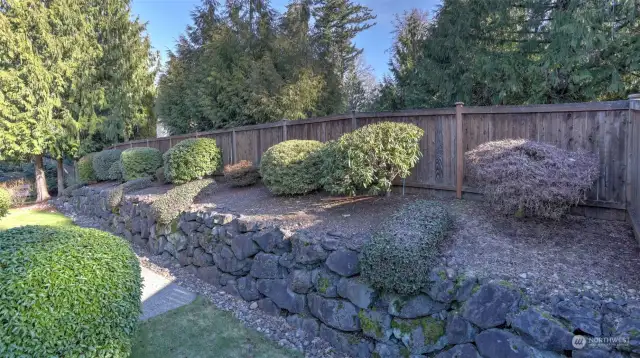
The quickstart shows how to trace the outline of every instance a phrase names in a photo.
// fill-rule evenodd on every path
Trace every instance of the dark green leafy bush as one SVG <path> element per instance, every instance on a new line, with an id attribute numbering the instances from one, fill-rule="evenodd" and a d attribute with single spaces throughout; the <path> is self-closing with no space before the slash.
<path id="1" fill-rule="evenodd" d="M 157 222 L 162 225 L 169 225 L 174 219 L 178 217 L 181 212 L 187 209 L 192 205 L 195 198 L 200 192 L 215 181 L 213 179 L 203 179 L 184 184 L 171 189 L 156 199 L 152 204 L 151 209 Z"/>
<path id="2" fill-rule="evenodd" d="M 122 162 L 119 160 L 112 164 L 109 170 L 109 180 L 117 181 L 121 181 L 123 180 L 122 169 Z"/>
<path id="3" fill-rule="evenodd" d="M 111 149 L 109 150 L 104 150 L 93 155 L 92 163 L 96 178 L 98 181 L 102 181 L 113 180 L 110 175 L 110 171 L 115 162 L 116 163 L 119 162 L 122 151 L 118 149 Z"/>
<path id="4" fill-rule="evenodd" d="M 77 165 L 79 179 L 83 182 L 87 183 L 91 183 L 97 180 L 96 174 L 93 167 L 93 158 L 96 153 L 91 153 L 84 156 L 78 160 Z"/>
<path id="5" fill-rule="evenodd" d="M 370 283 L 375 289 L 407 295 L 415 294 L 428 285 L 429 273 L 436 265 L 438 261 L 438 245 L 442 242 L 451 226 L 452 221 L 446 209 L 432 201 L 419 200 L 404 206 L 384 223 L 381 231 L 374 234 L 372 240 L 364 245 L 360 262 L 362 277 Z"/>
<path id="6" fill-rule="evenodd" d="M 521 139 L 506 139 L 482 144 L 473 150 L 465 153 L 469 182 L 482 191 L 486 200 L 502 213 L 520 216 L 534 216 L 557 219 L 568 213 L 570 207 L 576 205 L 585 198 L 587 193 L 599 175 L 599 163 L 597 155 L 584 151 L 570 151 L 548 144 Z"/>
<path id="7" fill-rule="evenodd" d="M 2 356 L 11 357 L 128 357 L 131 349 L 131 339 L 137 325 L 140 312 L 141 280 L 138 260 L 126 241 L 103 231 L 73 227 L 58 228 L 41 226 L 27 226 L 0 232 L 0 290 L 2 297 L 0 305 L 0 351 Z"/>
<path id="8" fill-rule="evenodd" d="M 366 190 L 373 194 L 390 192 L 393 180 L 397 177 L 407 177 L 422 155 L 419 144 L 420 139 L 424 133 L 422 129 L 412 124 L 389 122 L 383 122 L 365 126 L 353 132 L 345 134 L 337 141 L 329 143 L 322 152 L 323 161 L 322 170 L 322 185 L 329 192 L 342 195 L 354 195 L 361 191 Z"/>
<path id="9" fill-rule="evenodd" d="M 129 193 L 147 188 L 153 186 L 153 177 L 145 177 L 132 180 L 119 185 L 115 188 L 110 191 L 107 198 L 107 203 L 110 209 L 114 209 L 118 207 L 121 203 L 124 196 Z"/>
<path id="10" fill-rule="evenodd" d="M 282 142 L 271 147 L 263 154 L 260 166 L 260 174 L 264 183 L 271 192 L 277 195 L 287 195 L 304 194 L 317 189 L 321 186 L 319 182 L 321 165 L 321 157 L 315 154 L 324 146 L 321 142 L 310 140 L 290 140 Z"/>
<path id="11" fill-rule="evenodd" d="M 131 148 L 122 152 L 121 157 L 121 161 L 122 175 L 124 180 L 127 181 L 154 175 L 157 169 L 162 166 L 162 156 L 158 149 L 142 147 L 140 148 Z"/>
<path id="12" fill-rule="evenodd" d="M 260 179 L 260 175 L 257 167 L 254 166 L 252 162 L 243 160 L 235 164 L 225 166 L 224 171 L 224 175 L 227 180 L 232 186 L 237 187 L 241 187 L 253 185 Z"/>
<path id="13" fill-rule="evenodd" d="M 221 166 L 222 151 L 218 148 L 214 139 L 206 138 L 193 138 L 181 141 L 169 150 L 163 155 L 164 167 L 164 175 L 166 180 L 171 183 L 180 184 L 205 177 L 211 175 Z"/>
<path id="14" fill-rule="evenodd" d="M 0 218 L 4 217 L 8 212 L 8 210 L 11 206 L 12 202 L 12 197 L 9 191 L 5 189 L 0 187 Z"/>

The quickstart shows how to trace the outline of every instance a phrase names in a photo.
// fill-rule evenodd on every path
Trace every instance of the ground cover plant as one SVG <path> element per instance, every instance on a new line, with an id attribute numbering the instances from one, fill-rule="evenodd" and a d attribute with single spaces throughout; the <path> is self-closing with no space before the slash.
<path id="1" fill-rule="evenodd" d="M 79 178 L 82 182 L 88 183 L 95 182 L 97 179 L 96 174 L 93 167 L 93 158 L 96 153 L 91 153 L 86 155 L 79 159 L 77 163 L 77 167 Z"/>
<path id="2" fill-rule="evenodd" d="M 221 165 L 222 161 L 222 151 L 217 147 L 215 139 L 205 138 L 194 138 L 181 141 L 163 154 L 164 172 L 165 180 L 177 184 L 181 184 L 208 176 L 212 175 Z"/>
<path id="3" fill-rule="evenodd" d="M 355 131 L 345 134 L 336 141 L 328 144 L 322 151 L 322 184 L 325 189 L 333 194 L 348 195 L 355 195 L 359 192 L 367 190 L 371 195 L 390 192 L 393 180 L 397 177 L 407 177 L 422 155 L 418 142 L 424 133 L 422 129 L 412 124 L 389 122 L 383 122 L 365 126 Z"/>
<path id="4" fill-rule="evenodd" d="M 127 242 L 111 234 L 97 230 L 68 227 L 25 226 L 0 232 L 0 291 L 3 297 L 0 301 L 0 350 L 3 356 L 48 357 L 129 357 L 132 336 L 135 331 L 140 313 L 141 279 L 138 261 Z"/>
<path id="5" fill-rule="evenodd" d="M 260 165 L 260 174 L 265 185 L 273 194 L 280 195 L 289 195 L 304 194 L 316 190 L 320 188 L 320 180 L 321 158 L 317 153 L 323 146 L 322 142 L 310 140 L 290 140 L 282 142 L 271 147 L 263 154 Z"/>
<path id="6" fill-rule="evenodd" d="M 201 179 L 178 186 L 174 187 L 158 198 L 151 204 L 151 209 L 157 222 L 162 225 L 170 224 L 181 212 L 187 209 L 192 205 L 195 197 L 205 188 L 215 182 L 211 179 Z"/>
<path id="7" fill-rule="evenodd" d="M 416 294 L 428 284 L 430 270 L 435 267 L 439 253 L 438 246 L 446 236 L 451 226 L 452 221 L 446 209 L 434 201 L 419 200 L 405 205 L 395 213 L 381 226 L 381 231 L 374 233 L 372 238 L 363 248 L 362 256 L 360 261 L 362 277 L 375 288 L 383 291 L 394 292 L 404 295 Z"/>
<path id="8" fill-rule="evenodd" d="M 101 152 L 94 153 L 92 160 L 93 169 L 97 180 L 100 181 L 114 180 L 111 174 L 111 169 L 114 164 L 119 162 L 122 151 L 118 149 L 102 150 Z"/>
<path id="9" fill-rule="evenodd" d="M 260 174 L 258 168 L 254 166 L 252 162 L 245 160 L 243 160 L 235 164 L 230 164 L 224 167 L 224 174 L 225 178 L 232 186 L 237 187 L 241 187 L 253 185 L 258 182 L 260 178 Z"/>
<path id="10" fill-rule="evenodd" d="M 566 214 L 571 206 L 577 205 L 584 197 L 600 174 L 597 155 L 584 151 L 569 151 L 548 144 L 521 139 L 508 139 L 483 144 L 465 154 L 469 182 L 481 190 L 488 202 L 500 212 L 522 216 L 536 216 L 557 219 Z"/>
<path id="11" fill-rule="evenodd" d="M 122 152 L 121 156 L 122 172 L 123 179 L 127 181 L 154 175 L 157 169 L 162 166 L 162 155 L 156 148 L 131 148 Z"/>
<path id="12" fill-rule="evenodd" d="M 124 183 L 119 185 L 115 188 L 109 192 L 107 199 L 107 203 L 110 209 L 113 210 L 120 206 L 121 203 L 125 194 L 147 188 L 153 185 L 153 177 L 145 177 L 128 181 Z"/>

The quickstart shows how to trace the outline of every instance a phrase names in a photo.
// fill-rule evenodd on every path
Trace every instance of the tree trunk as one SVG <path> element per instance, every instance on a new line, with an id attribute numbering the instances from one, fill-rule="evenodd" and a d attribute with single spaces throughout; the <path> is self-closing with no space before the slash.
<path id="1" fill-rule="evenodd" d="M 63 161 L 61 158 L 57 159 L 57 187 L 58 193 L 57 191 L 57 196 L 60 196 L 64 188 L 64 170 Z"/>
<path id="2" fill-rule="evenodd" d="M 43 155 L 35 155 L 35 182 L 37 194 L 37 198 L 36 201 L 39 202 L 45 201 L 50 199 L 50 195 L 47 188 L 46 180 L 43 161 Z"/>

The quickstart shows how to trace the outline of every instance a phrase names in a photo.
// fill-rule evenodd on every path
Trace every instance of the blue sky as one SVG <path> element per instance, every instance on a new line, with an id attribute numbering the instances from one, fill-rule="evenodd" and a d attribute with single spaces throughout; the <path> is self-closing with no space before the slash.
<path id="1" fill-rule="evenodd" d="M 358 36 L 355 41 L 358 47 L 364 48 L 364 53 L 367 63 L 372 67 L 379 80 L 386 73 L 389 56 L 388 50 L 391 46 L 392 40 L 393 21 L 395 15 L 415 7 L 428 10 L 430 15 L 440 2 L 439 0 L 360 0 L 361 4 L 370 7 L 377 16 L 376 25 Z M 190 13 L 196 6 L 200 4 L 200 0 L 133 0 L 132 10 L 142 21 L 147 23 L 147 29 L 154 47 L 161 52 L 162 58 L 166 58 L 166 51 L 173 48 L 176 40 L 183 32 L 186 26 L 191 23 Z M 280 12 L 284 10 L 288 0 L 272 0 L 272 6 Z"/>

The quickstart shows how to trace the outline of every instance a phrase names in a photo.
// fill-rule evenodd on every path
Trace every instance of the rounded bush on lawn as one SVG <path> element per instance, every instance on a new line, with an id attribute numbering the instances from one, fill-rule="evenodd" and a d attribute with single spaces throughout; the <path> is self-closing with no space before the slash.
<path id="1" fill-rule="evenodd" d="M 180 184 L 199 179 L 212 174 L 221 166 L 222 151 L 218 148 L 214 139 L 206 138 L 193 138 L 181 141 L 169 150 L 163 155 L 165 180 L 176 184 Z"/>
<path id="2" fill-rule="evenodd" d="M 0 218 L 4 217 L 8 212 L 9 209 L 11 205 L 12 200 L 11 193 L 7 190 L 4 188 L 0 188 Z"/>
<path id="3" fill-rule="evenodd" d="M 96 174 L 94 170 L 93 163 L 93 158 L 96 153 L 91 153 L 86 155 L 79 159 L 77 164 L 78 170 L 78 174 L 81 181 L 87 183 L 95 182 L 97 179 Z"/>
<path id="4" fill-rule="evenodd" d="M 322 142 L 310 140 L 290 140 L 282 142 L 271 147 L 263 154 L 260 166 L 260 175 L 262 176 L 263 182 L 271 192 L 277 195 L 287 195 L 304 194 L 317 189 L 321 186 L 319 182 L 321 165 L 320 158 L 317 153 L 323 146 Z"/>
<path id="5" fill-rule="evenodd" d="M 121 165 L 123 180 L 128 181 L 144 177 L 153 176 L 158 168 L 162 166 L 162 155 L 157 149 L 153 148 L 140 147 L 138 148 L 131 148 L 126 150 L 121 153 Z"/>
<path id="6" fill-rule="evenodd" d="M 59 228 L 40 226 L 28 226 L 0 232 L 0 291 L 2 295 L 0 302 L 0 350 L 5 357 L 128 357 L 131 349 L 131 339 L 136 327 L 140 312 L 141 281 L 138 260 L 125 241 L 108 233 L 93 229 L 84 229 L 75 227 Z"/>
<path id="7" fill-rule="evenodd" d="M 241 187 L 253 185 L 260 179 L 260 175 L 258 169 L 249 161 L 243 160 L 235 164 L 225 166 L 224 171 L 224 175 L 227 180 L 231 185 L 235 187 Z"/>
<path id="8" fill-rule="evenodd" d="M 424 133 L 422 129 L 412 124 L 389 122 L 383 122 L 365 126 L 353 132 L 345 134 L 335 142 L 330 142 L 322 152 L 322 184 L 326 190 L 334 194 L 347 195 L 355 195 L 359 192 L 366 191 L 372 194 L 386 193 L 390 191 L 394 179 L 398 176 L 404 178 L 410 175 L 411 170 L 421 157 L 419 142 Z"/>
<path id="9" fill-rule="evenodd" d="M 109 170 L 109 180 L 117 181 L 121 181 L 123 180 L 122 169 L 122 164 L 120 160 L 118 160 L 112 164 Z"/>
<path id="10" fill-rule="evenodd" d="M 394 292 L 404 295 L 411 295 L 417 293 L 428 285 L 430 272 L 438 263 L 438 246 L 446 236 L 452 222 L 447 210 L 434 201 L 419 200 L 404 206 L 382 225 L 382 230 L 373 235 L 372 239 L 364 245 L 360 262 L 361 276 L 375 288 L 387 292 Z"/>
<path id="11" fill-rule="evenodd" d="M 558 219 L 568 212 L 571 206 L 576 205 L 583 199 L 599 175 L 599 162 L 596 155 L 585 151 L 572 152 L 548 144 L 521 139 L 508 139 L 483 144 L 465 154 L 468 182 L 481 190 L 485 197 L 498 211 L 519 216 L 535 216 Z"/>
<path id="12" fill-rule="evenodd" d="M 104 150 L 93 155 L 92 163 L 96 178 L 99 181 L 114 180 L 111 178 L 110 171 L 114 163 L 120 162 L 120 156 L 122 151 L 118 149 L 112 149 L 108 150 Z"/>

